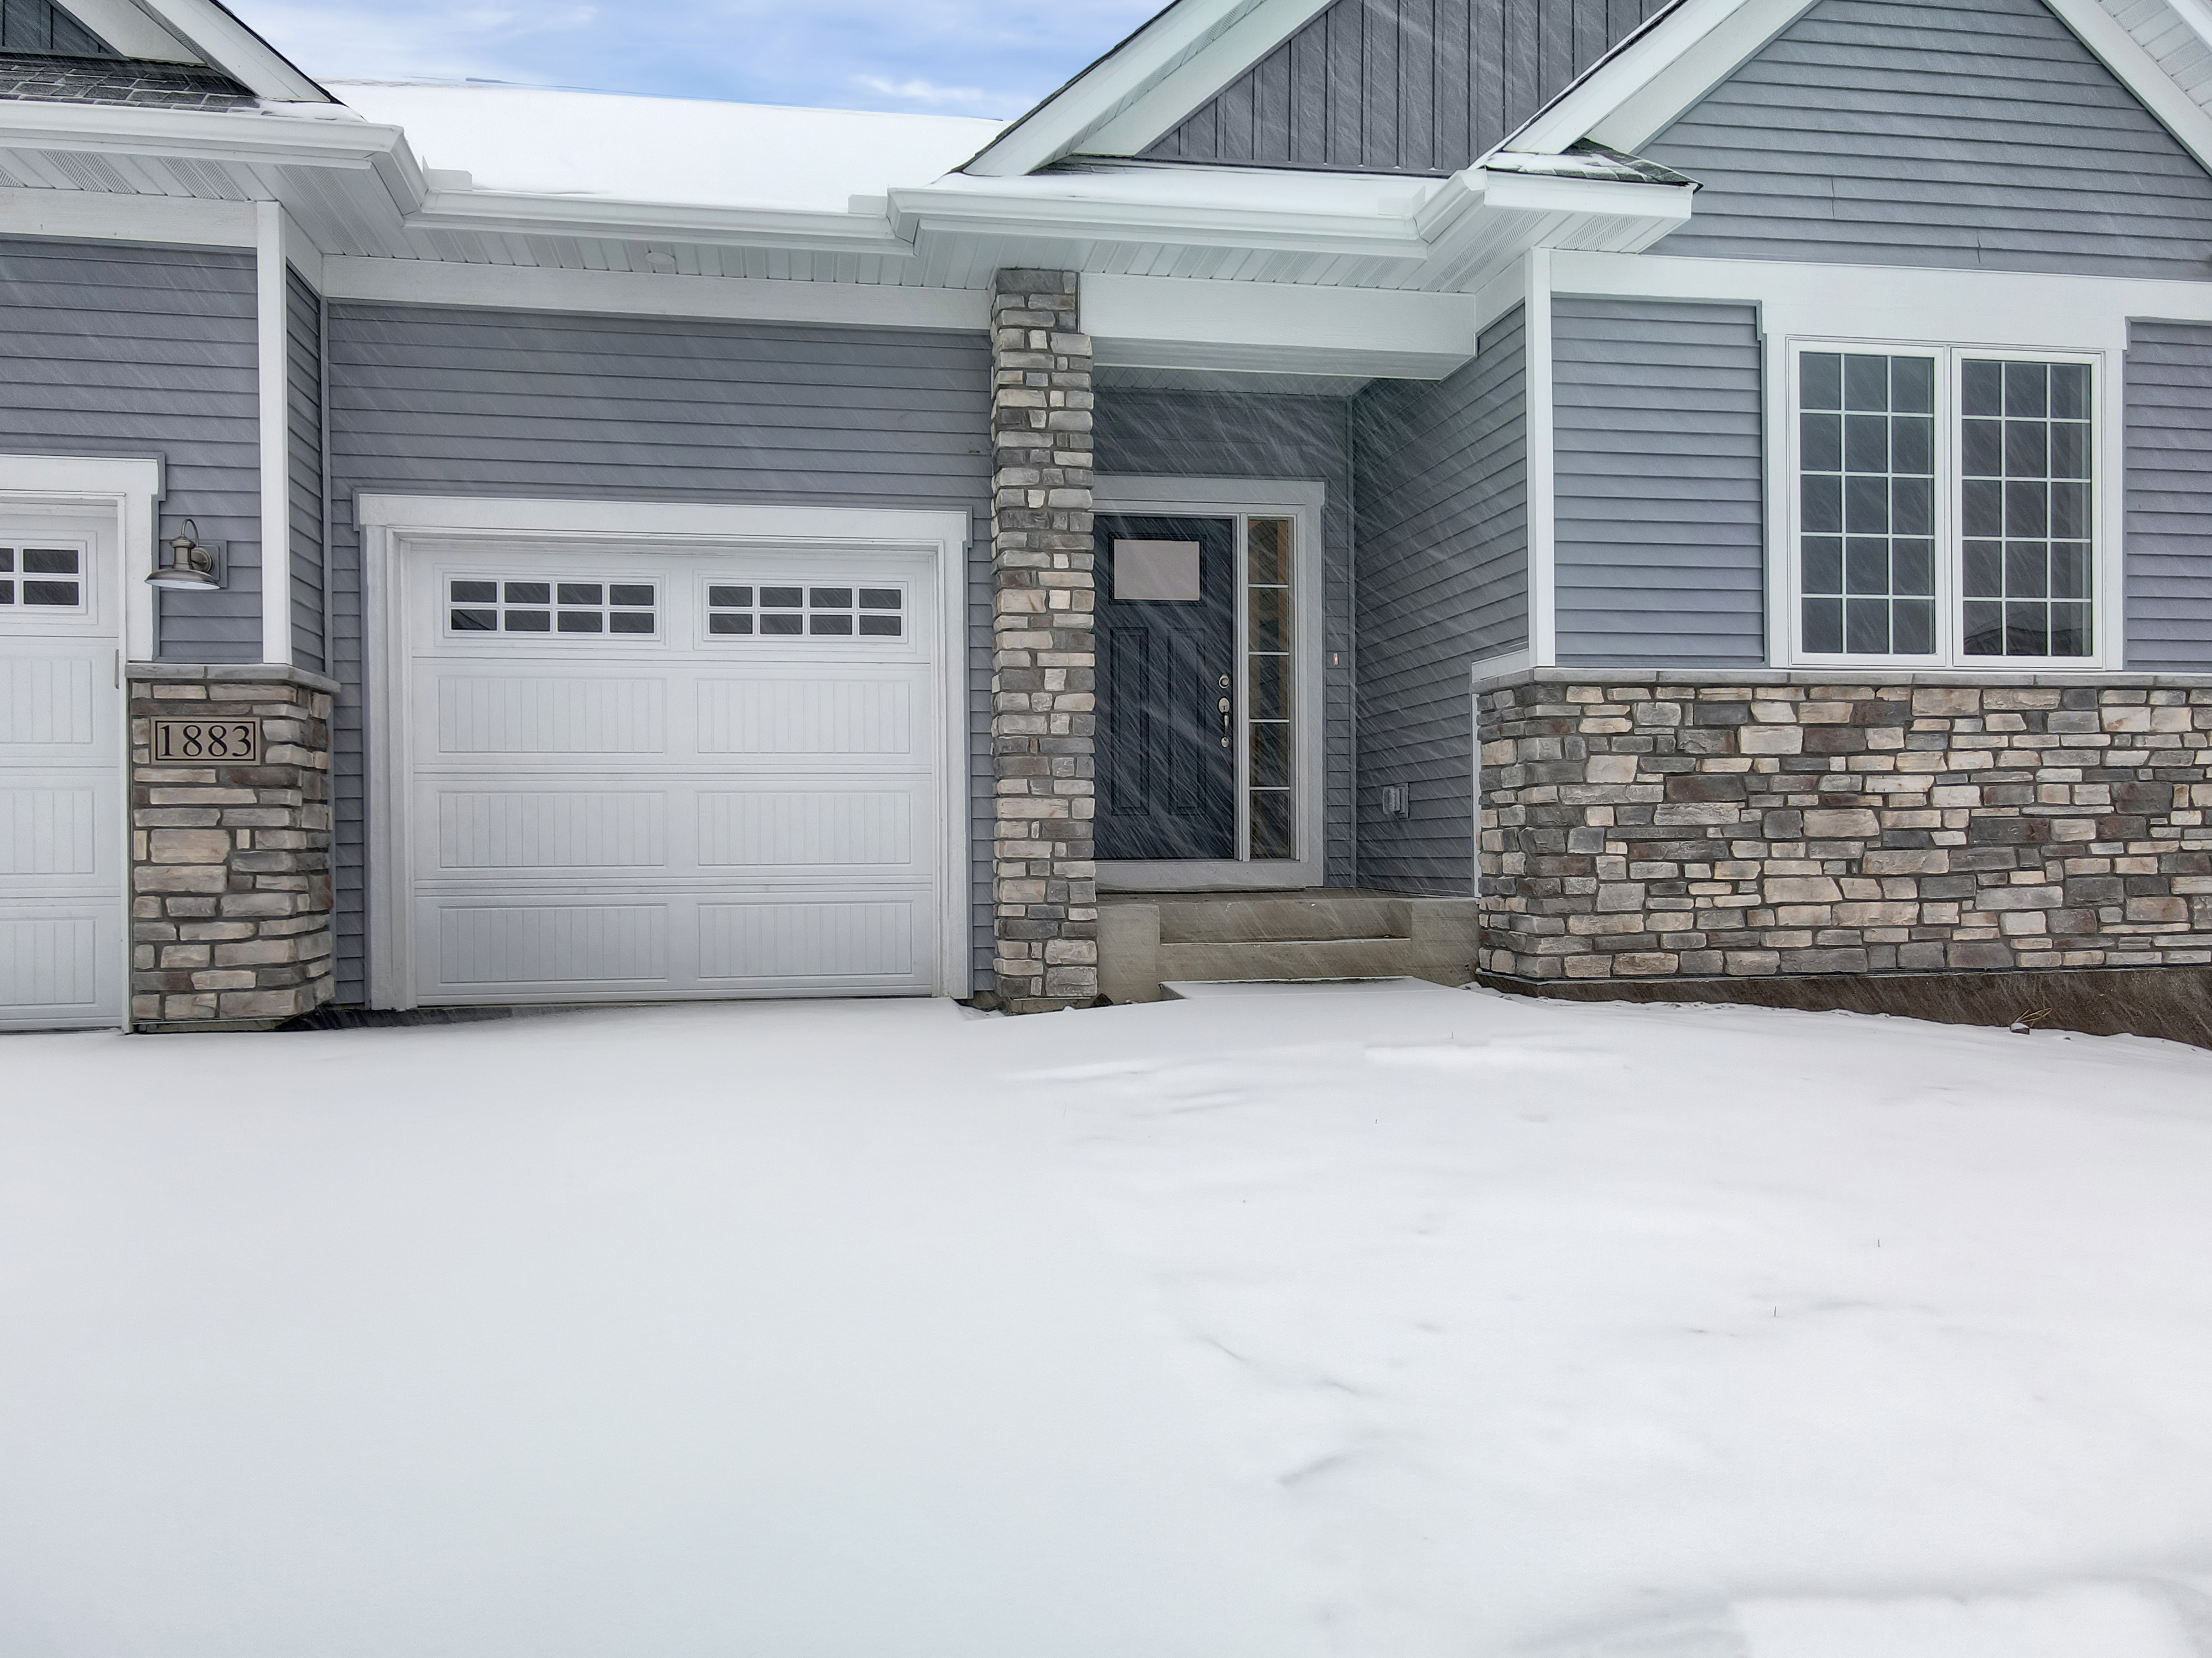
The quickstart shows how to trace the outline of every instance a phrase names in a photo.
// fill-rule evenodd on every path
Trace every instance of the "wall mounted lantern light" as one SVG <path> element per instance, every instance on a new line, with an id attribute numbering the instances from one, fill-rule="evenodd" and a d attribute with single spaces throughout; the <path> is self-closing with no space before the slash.
<path id="1" fill-rule="evenodd" d="M 196 522 L 187 518 L 179 535 L 155 544 L 155 566 L 146 579 L 158 588 L 203 589 L 221 587 L 216 550 L 198 544 Z"/>

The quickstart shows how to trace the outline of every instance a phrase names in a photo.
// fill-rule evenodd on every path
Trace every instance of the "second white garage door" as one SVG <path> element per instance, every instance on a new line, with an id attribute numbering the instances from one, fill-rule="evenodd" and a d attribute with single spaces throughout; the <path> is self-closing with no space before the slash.
<path id="1" fill-rule="evenodd" d="M 877 550 L 709 551 L 455 541 L 411 547 L 405 563 L 410 999 L 422 1004 L 936 992 L 942 985 L 944 701 L 938 671 L 937 570 L 933 556 Z"/>

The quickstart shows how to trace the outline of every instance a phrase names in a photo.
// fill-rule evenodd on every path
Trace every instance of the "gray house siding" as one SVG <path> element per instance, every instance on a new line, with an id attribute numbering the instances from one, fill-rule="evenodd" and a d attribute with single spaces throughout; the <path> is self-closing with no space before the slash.
<path id="1" fill-rule="evenodd" d="M 296 272 L 287 270 L 289 466 L 288 496 L 291 550 L 293 647 L 295 662 L 320 672 L 326 662 L 324 643 L 323 471 L 320 300 Z"/>
<path id="2" fill-rule="evenodd" d="M 1143 153 L 1154 159 L 1443 175 L 1459 170 L 1491 149 L 1663 6 L 1665 0 L 1339 0 Z"/>
<path id="3" fill-rule="evenodd" d="M 357 1002 L 364 993 L 364 834 L 360 544 L 350 505 L 358 492 L 762 502 L 959 510 L 971 513 L 969 786 L 981 834 L 973 857 L 973 922 L 981 982 L 987 984 L 989 943 L 989 487 L 988 343 L 981 334 L 687 321 L 336 303 L 328 307 L 333 668 L 349 689 L 337 720 L 340 999 Z"/>
<path id="4" fill-rule="evenodd" d="M 1469 664 L 1528 643 L 1526 373 L 1523 313 L 1517 309 L 1483 332 L 1474 362 L 1442 383 L 1385 382 L 1364 391 L 1353 405 L 1358 478 L 1358 867 L 1363 884 L 1456 895 L 1472 891 L 1474 770 Z M 1407 789 L 1407 815 L 1384 816 L 1381 792 L 1390 785 Z"/>
<path id="5" fill-rule="evenodd" d="M 2212 671 L 2212 325 L 2136 322 L 2131 328 L 2125 378 L 2125 662 L 2129 667 L 2197 672 Z"/>
<path id="6" fill-rule="evenodd" d="M 1564 665 L 1742 666 L 1765 662 L 1761 356 L 1755 312 L 1749 306 L 1562 299 L 1555 302 L 1553 335 L 1555 468 L 1554 572 L 1558 657 Z"/>
<path id="7" fill-rule="evenodd" d="M 162 457 L 167 492 L 161 507 L 161 534 L 173 535 L 191 518 L 203 544 L 228 543 L 228 586 L 206 592 L 164 592 L 158 597 L 158 652 L 167 660 L 218 663 L 258 661 L 261 655 L 255 288 L 252 255 L 238 251 L 0 238 L 0 372 L 9 392 L 0 402 L 0 450 L 18 453 Z"/>
<path id="8" fill-rule="evenodd" d="M 1666 254 L 2199 278 L 2212 258 L 2212 178 L 2039 0 L 1822 0 L 1643 152 L 1702 181 L 1692 222 L 1657 246 Z"/>
<path id="9" fill-rule="evenodd" d="M 1323 525 L 1325 651 L 1339 663 L 1351 660 L 1350 595 L 1352 529 L 1348 398 L 1225 392 L 1107 389 L 1097 393 L 1095 436 L 1097 467 L 1101 474 L 1319 480 L 1328 489 Z M 1323 711 L 1325 744 L 1325 879 L 1338 884 L 1354 879 L 1352 681 L 1346 670 L 1328 670 Z"/>

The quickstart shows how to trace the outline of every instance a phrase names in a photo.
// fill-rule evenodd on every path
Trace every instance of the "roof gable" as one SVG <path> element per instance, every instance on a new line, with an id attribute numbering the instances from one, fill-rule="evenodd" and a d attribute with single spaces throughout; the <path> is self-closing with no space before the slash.
<path id="1" fill-rule="evenodd" d="M 118 55 L 111 46 L 69 12 L 50 0 L 8 0 L 0 8 L 0 52 L 46 53 L 84 57 L 110 57 Z"/>
<path id="2" fill-rule="evenodd" d="M 2212 174 L 2042 0 L 1820 0 L 1644 148 L 1644 155 L 1702 183 L 1695 219 L 1660 245 L 1661 252 L 2197 278 L 2212 270 Z"/>
<path id="3" fill-rule="evenodd" d="M 1444 176 L 1471 165 L 1669 3 L 1669 0 L 1335 0 L 1333 3 L 1141 153 L 1147 159 Z"/>

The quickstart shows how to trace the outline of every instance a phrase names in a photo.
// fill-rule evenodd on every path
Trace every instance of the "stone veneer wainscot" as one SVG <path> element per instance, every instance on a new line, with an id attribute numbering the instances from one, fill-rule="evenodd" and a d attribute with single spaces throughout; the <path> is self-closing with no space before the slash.
<path id="1" fill-rule="evenodd" d="M 310 1011 L 331 999 L 333 955 L 330 725 L 334 681 L 287 666 L 200 667 L 134 663 L 127 670 L 130 683 L 132 942 L 131 1022 L 137 1029 L 263 1029 Z M 263 720 L 263 763 L 255 766 L 155 764 L 150 747 L 154 720 L 228 717 Z"/>
<path id="2" fill-rule="evenodd" d="M 2153 677 L 2001 683 L 1905 679 L 1815 683 L 1808 674 L 1705 674 L 1547 670 L 1479 688 L 1482 770 L 1480 852 L 1485 973 L 1534 981 L 2202 965 L 2212 958 L 2212 677 Z"/>

